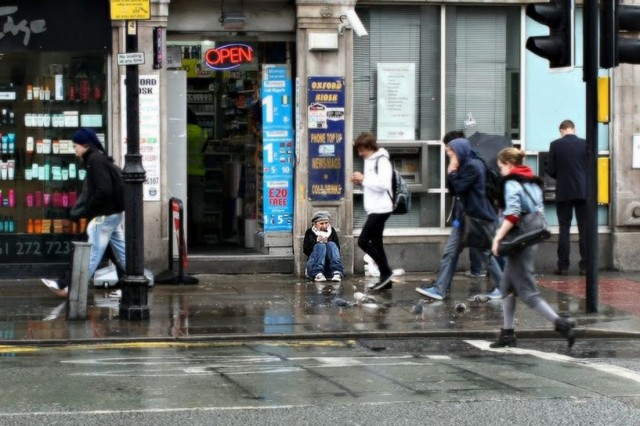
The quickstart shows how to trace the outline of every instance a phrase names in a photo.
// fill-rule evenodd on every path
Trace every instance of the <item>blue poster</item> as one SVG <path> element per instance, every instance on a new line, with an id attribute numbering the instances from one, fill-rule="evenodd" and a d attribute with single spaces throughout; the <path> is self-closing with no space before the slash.
<path id="1" fill-rule="evenodd" d="M 337 200 L 344 198 L 345 190 L 345 172 L 344 168 L 345 154 L 345 90 L 343 77 L 316 77 L 308 78 L 308 97 L 307 114 L 309 165 L 309 184 L 308 195 L 310 200 L 314 201 Z"/>
<path id="2" fill-rule="evenodd" d="M 263 223 L 265 232 L 282 231 L 293 231 L 293 193 L 294 145 L 292 118 L 292 85 L 288 70 L 286 65 L 264 65 L 261 92 L 262 109 L 263 161 Z"/>

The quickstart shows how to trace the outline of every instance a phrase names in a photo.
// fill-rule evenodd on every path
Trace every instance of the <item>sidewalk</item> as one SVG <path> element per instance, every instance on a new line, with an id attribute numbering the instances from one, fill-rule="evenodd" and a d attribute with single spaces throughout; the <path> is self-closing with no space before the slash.
<path id="1" fill-rule="evenodd" d="M 336 294 L 321 292 L 314 283 L 289 275 L 199 275 L 199 285 L 157 285 L 149 291 L 150 320 L 146 321 L 125 321 L 118 318 L 118 300 L 108 298 L 108 289 L 94 289 L 90 290 L 88 319 L 83 321 L 67 321 L 65 301 L 56 297 L 38 280 L 0 280 L 0 344 L 39 344 L 100 343 L 140 341 L 186 341 L 243 339 L 392 337 L 427 336 L 493 339 L 502 325 L 500 301 L 477 302 L 468 300 L 470 296 L 486 290 L 485 278 L 473 280 L 457 273 L 452 285 L 451 298 L 442 302 L 425 302 L 423 317 L 413 314 L 412 309 L 422 298 L 413 290 L 427 279 L 435 278 L 435 274 L 411 274 L 404 275 L 404 281 L 395 285 L 391 291 L 378 296 L 378 303 L 340 307 L 335 298 L 354 303 L 354 291 L 362 292 L 366 282 L 376 279 L 362 276 L 347 277 Z M 585 277 L 538 275 L 540 287 L 545 299 L 561 313 L 571 314 L 577 321 L 577 339 L 588 337 L 640 337 L 640 279 L 637 274 L 601 272 L 599 276 L 599 313 L 585 314 Z M 551 324 L 520 302 L 516 313 L 518 338 L 549 337 L 560 339 Z M 456 312 L 455 308 L 460 302 L 466 305 L 464 312 Z"/>

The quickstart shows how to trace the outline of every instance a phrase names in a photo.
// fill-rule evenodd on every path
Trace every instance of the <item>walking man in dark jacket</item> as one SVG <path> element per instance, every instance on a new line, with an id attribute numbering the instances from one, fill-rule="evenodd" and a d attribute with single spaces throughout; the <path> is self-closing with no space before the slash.
<path id="1" fill-rule="evenodd" d="M 452 228 L 441 261 L 439 273 L 435 282 L 416 288 L 417 293 L 432 299 L 439 300 L 446 298 L 455 272 L 460 252 L 462 251 L 461 232 L 462 215 L 467 214 L 476 218 L 488 221 L 497 221 L 497 215 L 485 193 L 486 179 L 485 164 L 471 148 L 469 141 L 463 138 L 457 138 L 447 144 L 445 148 L 450 161 L 447 171 L 447 180 L 448 188 L 454 199 Z M 482 261 L 486 266 L 490 276 L 492 289 L 486 296 L 497 299 L 501 297 L 499 285 L 502 276 L 502 271 L 497 261 L 488 249 L 480 251 Z"/>
<path id="2" fill-rule="evenodd" d="M 73 145 L 77 157 L 81 158 L 86 169 L 86 184 L 83 188 L 83 193 L 80 198 L 84 200 L 84 215 L 88 220 L 87 230 L 88 242 L 92 244 L 90 254 L 88 276 L 92 278 L 108 245 L 112 247 L 121 265 L 126 265 L 125 252 L 124 225 L 124 187 L 121 177 L 120 170 L 114 163 L 112 158 L 106 155 L 96 134 L 92 129 L 81 128 L 73 136 Z M 68 293 L 67 283 L 43 278 L 42 282 L 58 295 L 65 297 Z"/>
<path id="3" fill-rule="evenodd" d="M 567 275 L 570 264 L 570 228 L 574 209 L 578 228 L 580 260 L 579 265 L 581 275 L 586 274 L 586 253 L 585 242 L 586 210 L 586 141 L 576 136 L 574 123 L 569 120 L 563 120 L 559 127 L 561 138 L 551 141 L 546 172 L 556 180 L 556 189 L 555 193 L 556 209 L 559 227 L 559 234 L 557 252 L 557 269 L 553 272 L 558 275 Z"/>

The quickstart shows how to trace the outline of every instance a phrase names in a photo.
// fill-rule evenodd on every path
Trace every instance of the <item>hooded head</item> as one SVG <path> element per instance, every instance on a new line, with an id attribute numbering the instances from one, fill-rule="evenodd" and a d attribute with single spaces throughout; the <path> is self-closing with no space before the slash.
<path id="1" fill-rule="evenodd" d="M 84 146 L 90 146 L 104 152 L 104 149 L 96 134 L 94 130 L 87 128 L 80 128 L 75 133 L 72 138 L 73 143 Z"/>
<path id="2" fill-rule="evenodd" d="M 448 147 L 454 151 L 458 159 L 461 164 L 465 162 L 471 155 L 472 151 L 471 146 L 468 140 L 463 138 L 457 138 L 448 143 Z"/>
<path id="3" fill-rule="evenodd" d="M 324 220 L 324 221 L 328 221 L 330 220 L 330 216 L 329 212 L 322 210 L 314 213 L 311 220 L 314 224 L 319 221 Z"/>

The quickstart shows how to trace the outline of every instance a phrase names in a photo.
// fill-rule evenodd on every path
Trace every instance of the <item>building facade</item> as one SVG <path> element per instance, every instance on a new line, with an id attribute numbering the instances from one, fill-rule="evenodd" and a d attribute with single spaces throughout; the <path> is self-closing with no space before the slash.
<path id="1" fill-rule="evenodd" d="M 410 271 L 436 270 L 448 232 L 447 216 L 452 204 L 445 187 L 445 156 L 439 138 L 450 129 L 463 129 L 468 137 L 476 134 L 504 138 L 527 151 L 527 163 L 540 173 L 549 142 L 558 137 L 558 123 L 571 118 L 583 137 L 586 126 L 585 88 L 582 79 L 582 9 L 576 11 L 576 66 L 572 72 L 551 73 L 546 62 L 523 49 L 527 36 L 543 34 L 544 28 L 525 16 L 525 2 L 488 2 L 360 1 L 243 1 L 151 0 L 151 19 L 137 21 L 139 50 L 146 54 L 138 73 L 152 83 L 142 111 L 148 121 L 144 141 L 148 177 L 144 205 L 145 265 L 156 272 L 166 267 L 169 198 L 181 192 L 186 202 L 187 227 L 191 229 L 189 251 L 213 262 L 220 253 L 238 253 L 238 247 L 271 256 L 293 258 L 294 273 L 304 274 L 303 236 L 314 210 L 328 210 L 341 236 L 346 271 L 360 273 L 363 269 L 362 253 L 355 243 L 364 219 L 361 193 L 349 184 L 349 176 L 362 165 L 352 148 L 352 140 L 362 131 L 375 132 L 411 185 L 413 206 L 409 214 L 390 218 L 384 235 L 391 265 Z M 640 230 L 640 206 L 635 189 L 640 181 L 634 144 L 640 144 L 640 117 L 636 101 L 640 83 L 637 66 L 621 65 L 612 71 L 612 123 L 599 125 L 598 155 L 609 160 L 610 168 L 600 170 L 604 196 L 598 210 L 600 268 L 637 269 L 632 242 Z M 114 57 L 125 50 L 125 21 L 111 21 L 111 46 L 101 53 L 104 95 L 99 114 L 88 111 L 82 125 L 92 126 L 92 116 L 101 115 L 108 151 L 119 160 L 125 151 L 123 125 L 126 112 L 122 94 L 124 67 L 118 66 Z M 172 109 L 194 111 L 204 135 L 199 160 L 205 165 L 202 176 L 177 159 L 175 148 L 187 144 L 187 134 L 174 131 Z M 275 131 L 281 138 L 273 145 L 264 112 L 267 89 L 263 82 L 265 66 L 283 70 L 282 85 L 291 84 L 279 99 Z M 554 269 L 556 234 L 540 249 L 539 269 Z M 225 54 L 243 64 L 227 70 L 216 61 Z M 551 194 L 545 208 L 551 225 L 557 229 Z M 15 130 L 26 153 L 30 129 Z M 572 264 L 577 265 L 577 234 L 572 232 Z M 353 9 L 368 35 L 346 17 Z M 27 233 L 28 223 L 21 223 L 14 239 Z M 183 79 L 184 92 L 174 92 L 175 79 Z M 278 146 L 277 164 L 270 165 L 273 146 Z M 55 214 L 43 208 L 40 217 L 55 220 Z M 47 131 L 40 129 L 34 140 L 49 139 Z M 15 92 L 27 94 L 24 78 Z M 26 179 L 26 164 L 17 176 Z M 7 50 L 5 41 L 0 40 L 0 53 Z M 36 190 L 25 187 L 21 198 Z M 28 213 L 15 211 L 14 216 L 28 217 Z M 3 216 L 12 216 L 8 205 Z"/>

